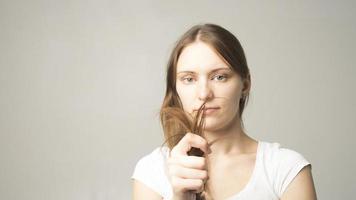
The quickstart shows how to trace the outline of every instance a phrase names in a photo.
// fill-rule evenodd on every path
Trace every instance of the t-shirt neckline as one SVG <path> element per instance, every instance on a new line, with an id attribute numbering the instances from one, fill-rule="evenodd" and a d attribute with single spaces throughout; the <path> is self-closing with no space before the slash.
<path id="1" fill-rule="evenodd" d="M 226 199 L 227 200 L 234 200 L 234 199 L 239 197 L 249 189 L 255 181 L 255 179 L 257 175 L 257 171 L 260 164 L 260 159 L 262 152 L 262 142 L 260 141 L 256 141 L 258 142 L 257 147 L 256 154 L 256 158 L 254 168 L 250 178 L 246 185 L 243 188 L 243 189 L 238 192 L 239 193 L 234 194 Z"/>

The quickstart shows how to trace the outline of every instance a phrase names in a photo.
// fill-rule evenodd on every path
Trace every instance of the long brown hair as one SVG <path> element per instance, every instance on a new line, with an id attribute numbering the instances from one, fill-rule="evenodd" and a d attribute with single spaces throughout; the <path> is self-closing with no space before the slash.
<path id="1" fill-rule="evenodd" d="M 227 30 L 220 26 L 213 24 L 203 24 L 201 25 L 196 25 L 191 28 L 185 33 L 181 37 L 177 42 L 171 54 L 167 65 L 166 88 L 166 92 L 160 112 L 160 118 L 164 133 L 165 139 L 169 148 L 172 149 L 180 140 L 185 134 L 187 130 L 194 131 L 198 130 L 195 134 L 201 135 L 203 132 L 202 128 L 204 119 L 200 117 L 200 113 L 192 116 L 183 111 L 183 107 L 176 90 L 176 77 L 177 63 L 180 55 L 184 48 L 197 41 L 201 41 L 207 44 L 214 49 L 217 53 L 228 65 L 236 73 L 244 80 L 250 80 L 250 75 L 243 49 L 237 38 Z M 242 96 L 239 102 L 239 112 L 240 122 L 243 128 L 243 123 L 241 117 L 245 107 L 247 104 L 249 95 L 247 94 Z M 203 104 L 199 110 L 205 105 Z"/>

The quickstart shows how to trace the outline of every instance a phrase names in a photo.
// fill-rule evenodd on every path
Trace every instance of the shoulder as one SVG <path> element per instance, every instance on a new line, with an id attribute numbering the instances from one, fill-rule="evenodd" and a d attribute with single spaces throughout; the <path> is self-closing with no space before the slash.
<path id="1" fill-rule="evenodd" d="M 146 155 L 141 158 L 138 162 L 138 164 L 141 163 L 149 164 L 148 163 L 154 164 L 158 164 L 164 162 L 168 157 L 169 151 L 168 147 L 164 146 L 162 147 L 158 147 L 153 150 L 153 151 Z"/>
<path id="2" fill-rule="evenodd" d="M 139 159 L 135 167 L 135 168 L 133 176 L 135 177 L 139 175 L 141 176 L 152 173 L 151 169 L 157 172 L 162 172 L 164 169 L 166 160 L 168 157 L 169 151 L 168 147 L 158 147 L 153 150 L 153 151 Z"/>
<path id="3" fill-rule="evenodd" d="M 282 147 L 280 143 L 274 142 L 273 143 L 269 142 L 263 142 L 264 158 L 267 159 L 275 164 L 280 164 L 305 160 L 304 156 L 298 152 L 289 148 L 283 147 Z"/>
<path id="4" fill-rule="evenodd" d="M 139 159 L 135 167 L 133 174 L 131 178 L 139 181 L 152 190 L 164 197 L 170 194 L 169 182 L 166 173 L 166 160 L 169 154 L 169 148 L 164 146 L 165 147 L 158 147 L 148 154 Z"/>
<path id="5" fill-rule="evenodd" d="M 278 143 L 263 142 L 263 159 L 266 172 L 271 185 L 275 193 L 280 197 L 284 192 L 287 187 L 297 175 L 305 166 L 310 165 L 309 161 L 306 160 L 303 155 L 296 151 L 288 148 L 283 147 Z"/>

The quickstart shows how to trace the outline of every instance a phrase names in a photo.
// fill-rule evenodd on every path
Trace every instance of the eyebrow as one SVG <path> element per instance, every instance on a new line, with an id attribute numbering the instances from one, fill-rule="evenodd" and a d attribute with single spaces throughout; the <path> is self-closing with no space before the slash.
<path id="1" fill-rule="evenodd" d="M 210 72 L 209 73 L 209 74 L 220 70 L 227 70 L 231 71 L 231 69 L 229 68 L 217 68 L 215 69 Z M 190 71 L 181 71 L 176 74 L 187 73 L 192 74 L 196 72 Z"/>

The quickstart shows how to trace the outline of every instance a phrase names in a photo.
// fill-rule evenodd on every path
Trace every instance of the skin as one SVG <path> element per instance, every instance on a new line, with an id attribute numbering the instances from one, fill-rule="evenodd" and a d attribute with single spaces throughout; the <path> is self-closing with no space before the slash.
<path id="1" fill-rule="evenodd" d="M 202 191 L 206 182 L 205 189 L 209 191 L 212 199 L 225 199 L 241 191 L 250 179 L 255 163 L 257 147 L 257 141 L 251 138 L 242 130 L 238 113 L 239 109 L 239 100 L 242 95 L 248 94 L 251 85 L 249 79 L 243 80 L 236 74 L 212 48 L 203 42 L 197 41 L 184 48 L 178 60 L 177 69 L 177 80 L 176 87 L 185 111 L 194 114 L 195 110 L 206 100 L 206 107 L 215 107 L 214 112 L 206 115 L 204 131 L 205 139 L 189 132 L 172 150 L 168 162 L 169 178 L 173 188 L 174 199 L 195 199 L 193 193 Z M 295 178 L 283 194 L 281 200 L 315 200 L 316 196 L 310 167 L 305 167 Z M 133 185 L 133 199 L 162 199 L 162 197 L 135 179 Z M 187 156 L 187 152 L 192 147 L 200 148 L 205 153 L 204 157 Z"/>
<path id="2" fill-rule="evenodd" d="M 242 81 L 239 77 L 222 59 L 209 47 L 205 43 L 197 42 L 185 48 L 179 58 L 177 65 L 177 81 L 176 85 L 177 91 L 183 105 L 183 109 L 188 112 L 191 113 L 202 105 L 203 101 L 207 101 L 206 107 L 220 107 L 214 115 L 207 115 L 205 130 L 208 135 L 218 137 L 222 135 L 219 132 L 227 126 L 236 115 L 238 111 L 238 101 L 242 94 L 242 89 L 243 85 Z"/>

